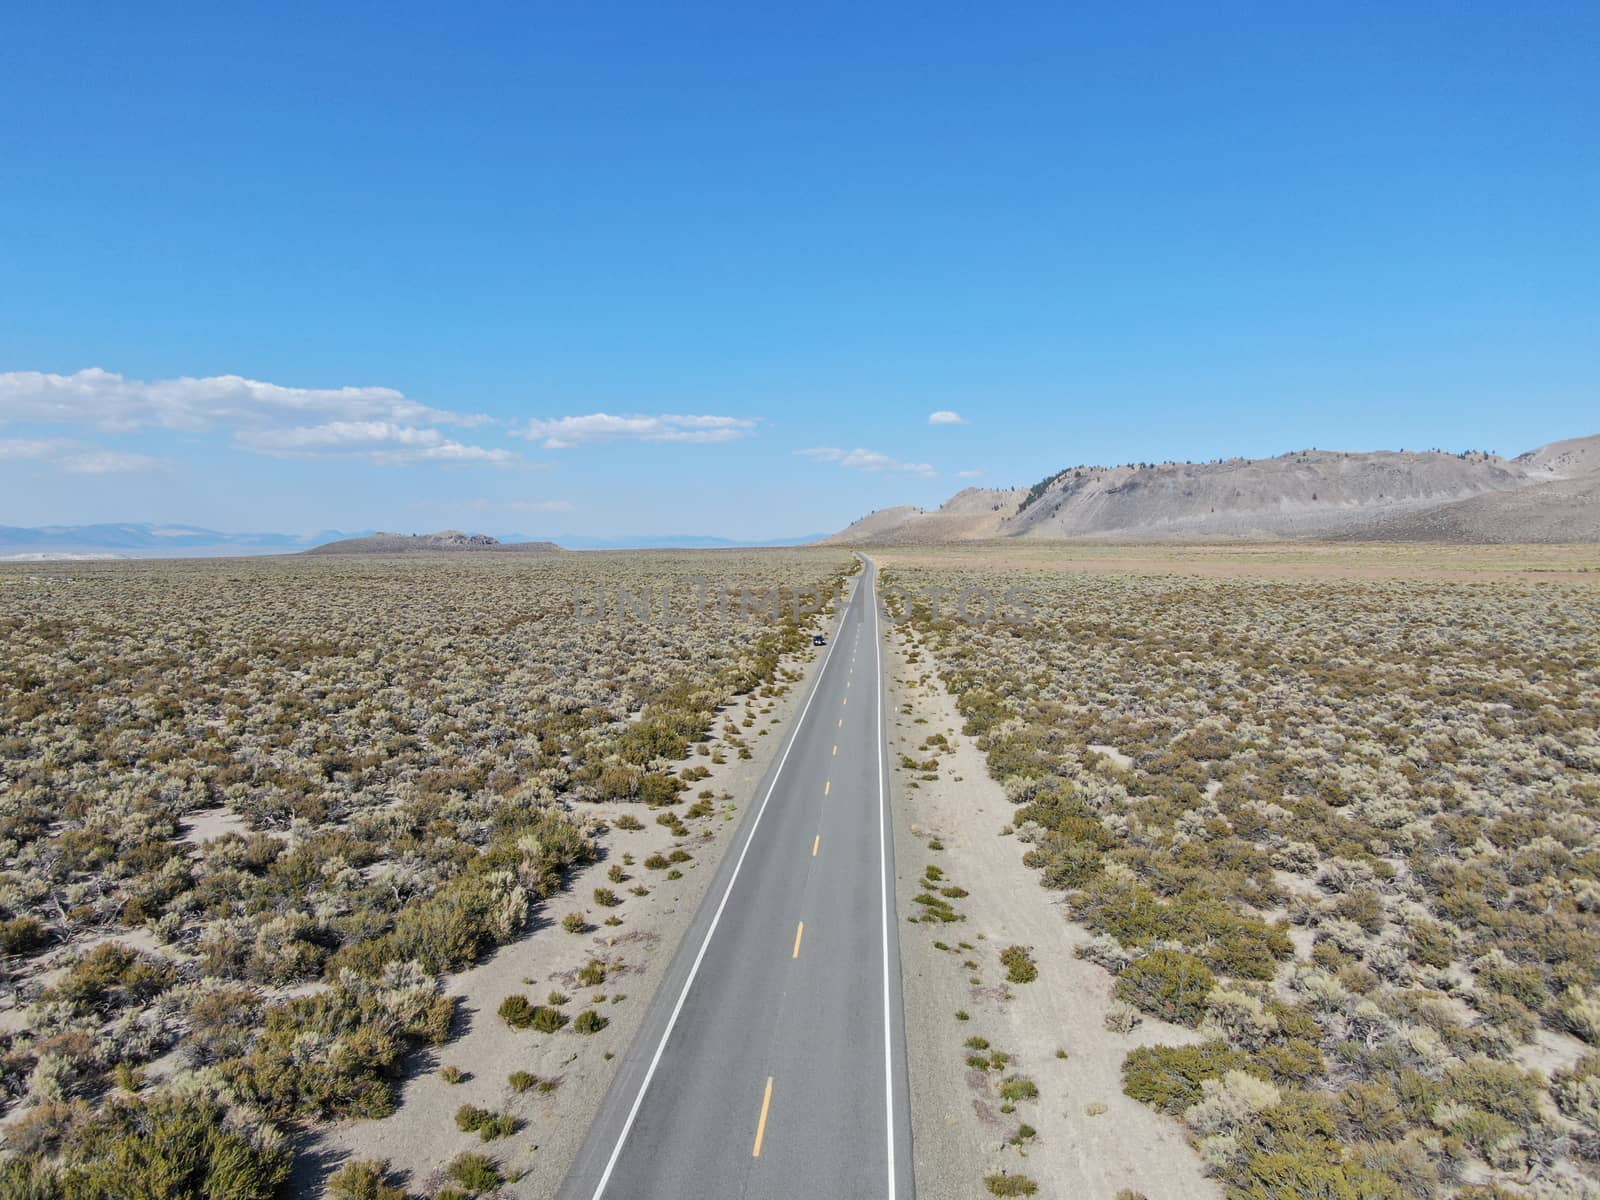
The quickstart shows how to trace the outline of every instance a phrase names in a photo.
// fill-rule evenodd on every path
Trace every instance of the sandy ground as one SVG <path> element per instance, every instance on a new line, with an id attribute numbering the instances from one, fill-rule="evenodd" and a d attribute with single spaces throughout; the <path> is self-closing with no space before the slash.
<path id="1" fill-rule="evenodd" d="M 924 772 L 896 768 L 894 792 L 898 908 L 903 920 L 920 912 L 926 865 L 938 865 L 944 886 L 956 885 L 970 894 L 949 901 L 966 919 L 952 923 L 904 923 L 901 934 L 918 1200 L 952 1200 L 983 1195 L 983 1177 L 1002 1171 L 1032 1177 L 1041 1200 L 1110 1200 L 1124 1187 L 1155 1200 L 1208 1200 L 1221 1194 L 1186 1143 L 1180 1125 L 1121 1094 L 1121 1064 L 1128 1050 L 1142 1044 L 1195 1042 L 1193 1031 L 1148 1020 L 1126 1036 L 1105 1031 L 1103 1018 L 1111 999 L 1112 976 L 1073 953 L 1090 935 L 1066 919 L 1056 899 L 1020 861 L 1026 847 L 1002 833 L 1013 810 L 989 775 L 982 755 L 964 734 L 952 698 L 938 685 L 915 686 L 927 663 L 909 666 L 903 657 L 905 630 L 888 634 L 894 720 L 889 732 L 892 763 L 903 753 L 925 763 L 924 738 L 941 732 L 954 744 L 931 782 Z M 1037 981 L 1008 985 L 998 952 L 1011 944 L 1029 947 L 1038 967 Z M 1001 1078 L 1022 1075 L 1036 1083 L 1040 1097 L 1004 1114 L 998 1090 Z M 971 1036 L 1013 1056 L 1002 1071 L 972 1069 L 967 1063 Z M 1006 1144 L 1025 1121 L 1038 1135 L 1021 1147 Z"/>
<path id="2" fill-rule="evenodd" d="M 303 1142 L 292 1186 L 293 1196 L 321 1196 L 327 1175 L 348 1159 L 387 1158 L 409 1191 L 430 1195 L 445 1184 L 443 1166 L 466 1150 L 491 1154 L 515 1180 L 498 1194 L 534 1198 L 554 1196 L 604 1097 L 621 1052 L 632 1038 L 664 971 L 772 757 L 812 680 L 820 655 L 807 648 L 802 657 L 783 663 L 784 670 L 803 669 L 805 675 L 765 712 L 768 701 L 743 699 L 717 718 L 716 730 L 753 712 L 758 724 L 742 730 L 754 757 L 741 761 L 730 747 L 723 766 L 697 755 L 681 765 L 706 765 L 712 776 L 691 784 L 679 813 L 705 788 L 719 796 L 713 817 L 685 820 L 692 836 L 679 841 L 655 821 L 656 813 L 638 805 L 583 805 L 578 811 L 610 819 L 629 811 L 646 824 L 642 831 L 610 830 L 602 836 L 603 858 L 574 875 L 567 890 L 550 900 L 534 929 L 480 964 L 451 978 L 446 990 L 461 997 L 457 1035 L 448 1045 L 425 1057 L 404 1085 L 398 1110 L 383 1120 L 347 1122 L 317 1131 Z M 553 990 L 569 997 L 562 1009 L 570 1018 L 591 1007 L 609 1020 L 605 1029 L 585 1037 L 569 1026 L 554 1034 L 509 1028 L 496 1014 L 502 999 L 516 993 L 543 1005 Z M 487 1143 L 455 1126 L 454 1113 L 464 1104 L 514 1115 L 522 1123 L 515 1135 Z M 680 846 L 693 855 L 677 881 L 642 866 L 648 855 Z M 559 1082 L 553 1091 L 516 1092 L 507 1081 L 514 1070 Z M 607 977 L 599 987 L 580 987 L 576 974 L 592 958 L 606 965 Z M 561 926 L 563 916 L 583 910 L 591 928 L 577 936 Z M 623 902 L 610 910 L 593 903 L 596 887 L 610 887 Z M 464 1081 L 448 1085 L 439 1074 L 446 1065 L 465 1071 Z M 607 879 L 612 865 L 621 865 L 629 878 L 619 884 Z M 627 890 L 642 883 L 650 894 L 639 898 Z M 622 921 L 617 927 L 602 924 L 612 914 Z"/>

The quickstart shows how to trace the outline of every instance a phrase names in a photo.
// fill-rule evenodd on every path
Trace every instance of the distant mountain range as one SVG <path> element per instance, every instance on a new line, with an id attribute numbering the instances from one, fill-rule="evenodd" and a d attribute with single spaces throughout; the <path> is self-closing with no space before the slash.
<path id="1" fill-rule="evenodd" d="M 371 531 L 349 532 L 330 530 L 308 535 L 277 533 L 230 533 L 186 525 L 162 525 L 146 523 L 123 523 L 73 526 L 18 527 L 0 526 L 0 558 L 79 557 L 200 557 L 294 553 L 334 540 L 363 536 Z"/>
<path id="2" fill-rule="evenodd" d="M 20 527 L 0 526 L 0 559 L 24 560 L 177 557 L 215 557 L 298 553 L 331 543 L 379 537 L 375 530 L 342 531 L 327 530 L 305 535 L 271 532 L 231 533 L 187 525 L 140 523 L 118 523 L 71 526 Z M 607 537 L 562 534 L 554 538 L 538 538 L 518 533 L 494 535 L 498 542 L 507 545 L 549 541 L 566 548 L 601 550 L 647 548 L 732 548 L 807 544 L 822 539 L 822 534 L 762 542 L 693 535 L 646 535 Z"/>
<path id="3" fill-rule="evenodd" d="M 962 490 L 935 511 L 905 506 L 876 511 L 826 540 L 832 544 L 922 544 L 1001 538 L 1133 540 L 1326 538 L 1348 540 L 1484 543 L 1600 542 L 1600 435 L 1548 444 L 1511 459 L 1480 451 L 1295 451 L 1272 458 L 1069 467 L 1027 488 Z"/>

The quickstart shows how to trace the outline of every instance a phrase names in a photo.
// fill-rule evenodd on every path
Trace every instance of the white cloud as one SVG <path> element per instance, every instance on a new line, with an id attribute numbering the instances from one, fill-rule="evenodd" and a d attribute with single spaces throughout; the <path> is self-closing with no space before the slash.
<path id="1" fill-rule="evenodd" d="M 149 455 L 105 449 L 85 445 L 70 439 L 50 438 L 46 439 L 0 439 L 0 461 L 32 461 L 50 464 L 73 473 L 86 474 L 126 473 L 153 470 L 166 467 L 165 461 Z"/>
<path id="2" fill-rule="evenodd" d="M 142 472 L 160 469 L 166 466 L 165 461 L 156 457 L 138 453 L 109 450 L 93 450 L 82 453 L 72 454 L 59 460 L 64 469 L 70 472 L 82 474 L 101 474 Z"/>
<path id="3" fill-rule="evenodd" d="M 848 450 L 831 447 L 816 447 L 795 452 L 822 462 L 835 463 L 843 467 L 872 472 L 905 472 L 933 478 L 937 473 L 930 464 L 904 462 L 878 452 L 859 448 Z"/>
<path id="4" fill-rule="evenodd" d="M 932 425 L 959 425 L 968 423 L 959 413 L 948 410 L 939 410 L 931 413 L 928 418 L 928 423 Z"/>
<path id="5" fill-rule="evenodd" d="M 141 381 L 96 367 L 66 375 L 27 371 L 0 372 L 0 423 L 12 421 L 92 427 L 107 432 L 126 432 L 148 427 L 197 433 L 217 428 L 267 428 L 288 424 L 373 420 L 468 425 L 485 424 L 487 417 L 438 409 L 412 400 L 396 389 L 379 387 L 298 388 L 254 380 L 234 375 Z"/>
<path id="6" fill-rule="evenodd" d="M 522 465 L 522 456 L 517 452 L 464 444 L 448 438 L 437 429 L 379 421 L 339 421 L 318 425 L 236 433 L 234 442 L 243 449 L 276 457 L 313 458 L 331 457 L 360 459 L 380 465 L 405 465 L 428 462 L 446 464 L 509 467 Z"/>
<path id="7" fill-rule="evenodd" d="M 982 469 L 964 469 L 957 472 L 958 478 L 969 479 L 981 478 L 985 473 Z"/>
<path id="8" fill-rule="evenodd" d="M 0 423 L 28 423 L 123 433 L 152 428 L 176 433 L 231 432 L 237 449 L 278 457 L 358 459 L 381 465 L 435 464 L 504 467 L 524 465 L 520 452 L 462 443 L 446 436 L 437 426 L 477 426 L 490 422 L 486 416 L 434 408 L 386 387 L 297 388 L 232 375 L 140 381 L 95 367 L 67 375 L 25 371 L 0 372 Z M 96 451 L 73 456 L 35 451 L 30 456 L 54 459 L 70 470 L 92 473 L 147 469 L 161 460 L 121 451 Z M 23 440 L 16 440 L 10 456 L 21 457 Z"/>
<path id="9" fill-rule="evenodd" d="M 598 412 L 585 415 L 531 419 L 520 429 L 513 431 L 520 436 L 540 441 L 545 448 L 564 449 L 591 442 L 634 440 L 703 443 L 718 443 L 731 441 L 753 434 L 756 420 L 719 415 L 671 414 L 647 415 L 616 415 Z"/>
<path id="10" fill-rule="evenodd" d="M 70 442 L 62 439 L 0 439 L 0 461 L 42 460 L 55 459 L 74 445 Z"/>

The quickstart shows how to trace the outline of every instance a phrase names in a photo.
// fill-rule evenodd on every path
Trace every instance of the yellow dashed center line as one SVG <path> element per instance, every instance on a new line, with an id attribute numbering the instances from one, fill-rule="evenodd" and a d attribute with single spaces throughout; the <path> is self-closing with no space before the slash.
<path id="1" fill-rule="evenodd" d="M 752 1155 L 754 1157 L 759 1157 L 761 1152 L 768 1118 L 773 1088 L 773 1077 L 768 1077 L 766 1084 Z"/>
<path id="2" fill-rule="evenodd" d="M 832 756 L 837 756 L 837 745 L 835 744 L 832 751 Z"/>
<path id="3" fill-rule="evenodd" d="M 800 922 L 797 927 L 797 931 L 793 949 L 792 958 L 797 959 L 800 951 L 804 928 L 803 922 Z"/>
<path id="4" fill-rule="evenodd" d="M 815 837 L 812 854 L 813 857 L 817 857 L 820 849 L 820 834 Z"/>
<path id="5" fill-rule="evenodd" d="M 824 793 L 825 796 L 829 795 L 831 791 L 831 780 L 825 782 L 825 786 Z"/>

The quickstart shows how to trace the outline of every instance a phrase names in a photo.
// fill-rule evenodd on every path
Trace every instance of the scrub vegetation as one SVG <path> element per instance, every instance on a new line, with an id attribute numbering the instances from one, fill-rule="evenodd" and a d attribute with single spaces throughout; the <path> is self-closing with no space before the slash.
<path id="1" fill-rule="evenodd" d="M 1182 1037 L 1132 1050 L 1123 1068 L 1126 1093 L 1183 1122 L 1193 1146 L 1230 1196 L 1244 1198 L 1578 1197 L 1600 1193 L 1600 919 L 1600 590 L 1584 580 L 1234 579 L 1058 571 L 998 558 L 888 559 L 884 582 L 917 635 L 912 665 L 947 688 L 1014 809 L 1010 820 L 1027 862 L 1086 932 L 1081 954 L 1113 975 L 1115 1029 L 1185 1027 Z M 918 597 L 972 587 L 1026 598 L 1033 620 L 938 618 Z"/>
<path id="2" fill-rule="evenodd" d="M 687 797 L 684 769 L 722 752 L 716 714 L 733 696 L 787 687 L 781 656 L 809 648 L 809 629 L 784 612 L 795 589 L 833 587 L 855 564 L 838 550 L 719 554 L 566 555 L 524 560 L 303 559 L 30 565 L 0 568 L 0 1071 L 5 1146 L 0 1195 L 268 1197 L 286 1175 L 286 1127 L 391 1113 L 401 1077 L 452 1038 L 456 1004 L 443 982 L 534 925 L 554 921 L 567 873 L 603 853 L 604 824 L 584 810 L 590 800 L 668 809 Z M 580 620 L 574 595 L 592 618 L 597 597 L 670 591 L 686 605 L 698 580 L 735 599 L 724 612 L 668 622 L 656 608 Z M 510 995 L 498 1016 L 519 1029 L 566 1025 L 566 1014 Z M 516 1128 L 511 1116 L 464 1106 L 457 1119 L 489 1140 Z M 349 1194 L 381 1194 L 382 1170 L 361 1162 L 340 1183 Z M 480 1154 L 452 1167 L 458 1187 L 492 1188 Z M 741 595 L 777 588 L 780 614 L 741 610 Z M 607 1019 L 586 1009 L 574 1025 L 593 1034 Z"/>

